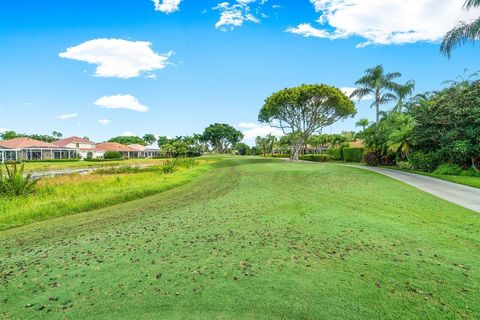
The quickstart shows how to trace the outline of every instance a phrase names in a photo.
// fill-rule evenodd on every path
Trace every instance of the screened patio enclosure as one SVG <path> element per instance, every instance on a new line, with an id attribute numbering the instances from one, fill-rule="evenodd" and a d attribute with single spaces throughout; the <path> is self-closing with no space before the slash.
<path id="1" fill-rule="evenodd" d="M 2 163 L 10 161 L 25 160 L 41 160 L 64 159 L 73 159 L 77 158 L 76 150 L 68 149 L 55 149 L 33 148 L 27 148 L 23 149 L 0 149 L 0 162 Z"/>

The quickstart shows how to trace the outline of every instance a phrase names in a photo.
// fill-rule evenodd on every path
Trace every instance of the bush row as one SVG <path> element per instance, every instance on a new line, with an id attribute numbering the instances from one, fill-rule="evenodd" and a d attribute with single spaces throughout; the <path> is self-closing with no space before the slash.
<path id="1" fill-rule="evenodd" d="M 333 156 L 325 154 L 308 154 L 310 155 L 306 155 L 299 157 L 300 160 L 318 162 L 326 162 L 330 161 L 335 160 Z"/>

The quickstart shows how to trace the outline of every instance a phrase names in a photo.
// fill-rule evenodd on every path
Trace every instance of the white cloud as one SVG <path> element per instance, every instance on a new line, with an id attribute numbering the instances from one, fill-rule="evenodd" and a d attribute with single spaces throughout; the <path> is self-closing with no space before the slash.
<path id="1" fill-rule="evenodd" d="M 99 119 L 98 122 L 99 124 L 104 125 L 108 125 L 111 121 L 108 119 Z"/>
<path id="2" fill-rule="evenodd" d="M 158 11 L 169 14 L 179 10 L 179 7 L 182 0 L 152 0 L 154 3 L 155 11 Z"/>
<path id="3" fill-rule="evenodd" d="M 0 133 L 2 133 L 10 130 L 5 128 L 0 128 Z"/>
<path id="4" fill-rule="evenodd" d="M 353 87 L 343 87 L 339 89 L 348 97 L 352 96 L 350 95 L 358 88 Z M 372 100 L 373 98 L 373 96 L 372 95 L 368 95 L 360 99 L 355 99 L 353 100 L 363 101 L 368 100 Z"/>
<path id="5" fill-rule="evenodd" d="M 250 5 L 257 2 L 257 0 L 237 0 L 233 4 L 226 2 L 222 2 L 212 9 L 221 11 L 219 21 L 215 25 L 216 28 L 225 31 L 235 29 L 233 28 L 242 26 L 245 21 L 248 21 L 257 23 L 259 22 L 258 18 L 254 16 L 251 12 Z M 259 4 L 262 5 L 266 2 L 262 0 Z"/>
<path id="6" fill-rule="evenodd" d="M 127 131 L 123 133 L 122 132 L 121 136 L 135 136 L 135 134 L 129 131 Z"/>
<path id="7" fill-rule="evenodd" d="M 312 37 L 327 38 L 329 34 L 328 33 L 327 31 L 318 29 L 311 26 L 311 24 L 307 23 L 302 23 L 304 24 L 300 24 L 296 27 L 290 27 L 285 31 L 292 33 L 304 36 L 305 37 Z"/>
<path id="8" fill-rule="evenodd" d="M 60 57 L 86 62 L 97 65 L 95 75 L 99 77 L 115 77 L 125 79 L 137 77 L 145 73 L 151 77 L 153 71 L 165 68 L 172 53 L 162 54 L 155 53 L 151 48 L 152 43 L 144 41 L 131 41 L 119 39 L 104 39 L 96 39 L 87 41 L 77 46 L 68 48 L 66 51 L 59 54 Z"/>
<path id="9" fill-rule="evenodd" d="M 139 102 L 137 98 L 131 95 L 127 94 L 128 95 L 119 95 L 105 96 L 101 98 L 94 102 L 94 104 L 103 108 L 110 109 L 123 109 L 130 110 L 138 112 L 148 112 L 148 107 L 143 105 Z"/>
<path id="10" fill-rule="evenodd" d="M 274 128 L 268 125 L 263 125 L 256 123 L 252 123 L 240 122 L 237 126 L 244 135 L 244 140 L 246 141 L 253 142 L 257 136 L 265 136 L 271 134 L 278 137 L 283 136 L 282 129 Z"/>
<path id="11" fill-rule="evenodd" d="M 447 31 L 456 25 L 459 20 L 470 20 L 476 18 L 480 13 L 480 9 L 467 11 L 463 10 L 463 0 L 332 0 L 310 0 L 316 11 L 320 13 L 319 23 L 323 27 L 315 28 L 308 24 L 301 24 L 294 28 L 287 29 L 287 31 L 306 36 L 334 39 L 346 38 L 357 36 L 364 38 L 365 42 L 359 44 L 358 47 L 362 47 L 375 44 L 380 45 L 413 43 L 421 41 L 435 42 L 441 39 Z"/>
<path id="12" fill-rule="evenodd" d="M 79 115 L 76 113 L 70 113 L 66 114 L 58 115 L 56 118 L 60 120 L 65 120 L 75 118 Z"/>

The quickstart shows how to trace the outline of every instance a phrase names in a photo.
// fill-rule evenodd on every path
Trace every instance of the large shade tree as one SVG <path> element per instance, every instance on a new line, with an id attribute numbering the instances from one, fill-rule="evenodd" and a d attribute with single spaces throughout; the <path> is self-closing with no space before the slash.
<path id="1" fill-rule="evenodd" d="M 453 50 L 457 47 L 464 44 L 468 42 L 473 42 L 477 40 L 480 36 L 480 17 L 475 20 L 466 22 L 464 21 L 459 22 L 457 26 L 445 35 L 441 45 L 441 52 L 450 58 Z M 464 5 L 464 9 L 468 10 L 480 7 L 480 0 L 467 0 Z"/>
<path id="2" fill-rule="evenodd" d="M 378 125 L 380 118 L 380 107 L 396 99 L 395 90 L 400 86 L 393 81 L 401 76 L 401 74 L 397 72 L 390 73 L 386 73 L 382 65 L 377 66 L 366 70 L 364 76 L 354 83 L 359 87 L 349 96 L 352 98 L 362 99 L 368 96 L 373 96 L 374 100 L 370 107 L 376 106 L 376 124 Z"/>
<path id="3" fill-rule="evenodd" d="M 222 154 L 227 152 L 230 148 L 243 139 L 243 134 L 231 126 L 227 124 L 223 124 L 215 123 L 206 128 L 203 134 L 203 140 L 209 143 L 215 151 Z"/>
<path id="4" fill-rule="evenodd" d="M 339 89 L 323 84 L 316 85 L 302 85 L 298 87 L 284 89 L 274 94 L 267 98 L 264 105 L 260 111 L 258 118 L 260 122 L 268 123 L 273 127 L 280 128 L 284 134 L 290 134 L 290 160 L 298 160 L 300 150 L 308 140 L 310 136 L 316 132 L 320 132 L 322 128 L 330 125 L 341 119 L 354 115 L 356 111 L 354 103 Z"/>

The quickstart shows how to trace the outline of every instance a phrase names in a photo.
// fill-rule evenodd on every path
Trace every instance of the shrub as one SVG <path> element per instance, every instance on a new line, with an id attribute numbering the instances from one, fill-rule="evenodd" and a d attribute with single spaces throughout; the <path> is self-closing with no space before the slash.
<path id="1" fill-rule="evenodd" d="M 349 162 L 362 162 L 363 158 L 364 150 L 364 148 L 344 148 L 343 151 L 343 157 L 344 161 Z"/>
<path id="2" fill-rule="evenodd" d="M 178 169 L 176 163 L 172 160 L 167 160 L 163 166 L 162 165 L 162 170 L 164 174 L 170 174 L 176 172 Z"/>
<path id="3" fill-rule="evenodd" d="M 310 155 L 306 155 L 299 157 L 300 160 L 318 162 L 327 162 L 335 159 L 334 158 L 334 157 L 330 155 L 322 154 L 308 154 Z"/>
<path id="4" fill-rule="evenodd" d="M 460 174 L 460 176 L 475 177 L 480 177 L 480 173 L 475 171 L 475 170 L 471 168 L 467 170 L 462 170 Z"/>
<path id="5" fill-rule="evenodd" d="M 91 151 L 90 150 L 87 154 L 86 159 L 90 160 L 93 159 L 93 152 Z"/>
<path id="6" fill-rule="evenodd" d="M 335 159 L 333 160 L 343 160 L 343 153 L 341 148 L 331 148 L 326 150 L 326 154 L 331 156 Z"/>
<path id="7" fill-rule="evenodd" d="M 20 196 L 27 195 L 33 192 L 37 183 L 37 180 L 33 179 L 31 173 L 25 174 L 24 171 L 24 164 L 18 165 L 16 163 L 10 164 L 12 165 L 5 164 L 6 174 L 0 168 L 0 195 L 11 196 Z"/>
<path id="8" fill-rule="evenodd" d="M 401 161 L 396 164 L 400 167 L 399 168 L 407 170 L 412 170 L 413 168 L 410 162 L 406 161 Z"/>
<path id="9" fill-rule="evenodd" d="M 437 154 L 433 152 L 426 153 L 419 151 L 415 151 L 417 152 L 412 152 L 408 157 L 413 169 L 415 170 L 427 172 L 433 172 L 437 167 L 439 165 L 438 156 Z"/>
<path id="10" fill-rule="evenodd" d="M 368 166 L 378 166 L 382 165 L 382 156 L 381 156 L 375 152 L 368 152 L 364 155 L 363 160 Z"/>
<path id="11" fill-rule="evenodd" d="M 120 152 L 116 151 L 108 151 L 104 153 L 104 159 L 122 159 L 122 154 Z"/>
<path id="12" fill-rule="evenodd" d="M 455 164 L 445 163 L 447 164 L 442 164 L 438 166 L 436 170 L 434 172 L 435 174 L 444 175 L 450 175 L 457 176 L 461 174 L 462 172 L 462 168 L 459 166 Z"/>
<path id="13" fill-rule="evenodd" d="M 119 166 L 121 167 L 116 167 L 102 168 L 95 170 L 95 174 L 106 175 L 125 174 L 132 173 L 136 173 L 148 171 L 156 171 L 151 169 L 153 169 L 153 167 L 148 167 L 142 168 L 138 166 Z"/>

